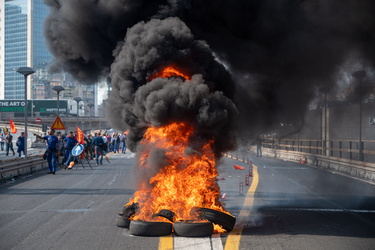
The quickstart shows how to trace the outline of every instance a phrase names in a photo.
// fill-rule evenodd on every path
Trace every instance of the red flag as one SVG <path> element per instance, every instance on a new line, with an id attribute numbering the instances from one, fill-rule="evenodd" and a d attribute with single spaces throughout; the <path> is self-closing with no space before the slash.
<path id="1" fill-rule="evenodd" d="M 76 132 L 77 136 L 76 140 L 77 138 L 78 143 L 83 144 L 84 144 L 84 134 L 81 129 L 77 126 L 76 127 Z"/>
<path id="2" fill-rule="evenodd" d="M 10 121 L 10 125 L 11 133 L 14 133 L 12 134 L 17 133 L 17 129 L 13 121 L 12 120 L 11 118 Z"/>

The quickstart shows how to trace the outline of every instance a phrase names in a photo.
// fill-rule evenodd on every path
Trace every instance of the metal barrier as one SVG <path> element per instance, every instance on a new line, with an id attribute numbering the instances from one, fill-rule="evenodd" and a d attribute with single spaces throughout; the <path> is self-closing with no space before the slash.
<path id="1" fill-rule="evenodd" d="M 307 164 L 314 166 L 323 168 L 346 175 L 351 176 L 374 183 L 375 183 L 375 163 L 345 159 L 337 157 L 321 155 L 317 155 L 308 153 L 294 151 L 275 149 L 263 148 L 263 156 L 267 157 L 274 158 Z M 256 153 L 256 146 L 251 146 L 248 150 L 254 154 Z M 301 159 L 305 159 L 305 163 L 301 162 Z"/>
<path id="2" fill-rule="evenodd" d="M 13 160 L 0 161 L 0 171 L 1 181 L 5 183 L 7 179 L 11 180 L 16 177 L 25 174 L 31 174 L 37 171 L 38 165 L 40 169 L 44 169 L 44 165 L 47 165 L 47 161 L 40 157 L 41 156 L 35 156 L 37 157 L 29 158 L 23 158 L 11 159 Z"/>
<path id="3" fill-rule="evenodd" d="M 262 145 L 265 148 L 277 150 L 281 150 L 292 151 L 317 155 L 337 157 L 352 160 L 356 160 L 363 159 L 363 161 L 375 163 L 375 140 L 362 140 L 360 145 L 358 139 L 348 140 L 326 140 L 328 141 L 320 140 L 298 139 L 286 139 L 264 138 Z M 360 152 L 360 148 L 362 149 Z"/>

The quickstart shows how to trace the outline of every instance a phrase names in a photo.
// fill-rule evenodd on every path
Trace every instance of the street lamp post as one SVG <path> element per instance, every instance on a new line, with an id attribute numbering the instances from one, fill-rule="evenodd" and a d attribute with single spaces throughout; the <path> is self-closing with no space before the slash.
<path id="1" fill-rule="evenodd" d="M 320 88 L 320 90 L 324 95 L 324 108 L 322 111 L 324 110 L 324 113 L 321 115 L 323 116 L 322 119 L 323 120 L 322 124 L 323 130 L 324 128 L 322 135 L 323 140 L 322 141 L 322 154 L 325 155 L 329 156 L 329 139 L 328 141 L 329 135 L 329 130 L 328 111 L 328 105 L 327 100 L 329 89 L 328 87 L 324 87 Z"/>
<path id="2" fill-rule="evenodd" d="M 73 100 L 77 102 L 77 126 L 78 124 L 79 109 L 78 111 L 79 108 L 79 101 L 80 103 L 83 99 L 80 97 L 74 97 Z"/>
<path id="3" fill-rule="evenodd" d="M 28 155 L 27 152 L 27 135 L 28 137 L 27 130 L 27 111 L 28 107 L 27 98 L 27 76 L 32 74 L 35 73 L 34 69 L 33 69 L 29 67 L 21 67 L 17 69 L 17 73 L 24 75 L 25 85 L 25 97 L 24 116 L 25 130 L 24 141 L 24 151 L 25 157 L 26 159 Z"/>
<path id="4" fill-rule="evenodd" d="M 61 86 L 55 86 L 51 89 L 57 92 L 57 116 L 58 118 L 60 113 L 59 110 L 59 98 L 60 92 L 65 90 L 65 88 Z"/>
<path id="5" fill-rule="evenodd" d="M 362 135 L 362 94 L 362 81 L 365 77 L 366 76 L 366 72 L 362 70 L 361 71 L 357 71 L 352 74 L 353 77 L 357 79 L 358 79 L 359 85 L 359 154 L 358 159 L 359 161 L 363 161 L 363 154 Z"/>
<path id="6" fill-rule="evenodd" d="M 90 114 L 90 133 L 92 130 L 92 107 L 94 107 L 94 104 L 93 103 L 89 103 L 88 106 L 90 111 L 89 116 Z"/>

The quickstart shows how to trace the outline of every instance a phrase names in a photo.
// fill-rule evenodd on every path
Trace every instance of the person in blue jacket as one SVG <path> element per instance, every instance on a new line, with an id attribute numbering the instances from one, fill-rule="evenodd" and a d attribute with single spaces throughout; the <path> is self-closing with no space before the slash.
<path id="1" fill-rule="evenodd" d="M 55 130 L 51 129 L 48 135 L 44 136 L 40 136 L 34 133 L 34 135 L 38 138 L 47 142 L 47 148 L 46 153 L 49 170 L 48 174 L 55 174 L 56 170 L 57 158 L 59 156 L 60 152 L 60 146 L 59 141 L 57 136 L 55 136 Z"/>
<path id="2" fill-rule="evenodd" d="M 21 157 L 21 153 L 22 151 L 25 156 L 25 153 L 24 149 L 25 143 L 25 133 L 23 132 L 21 132 L 21 134 L 17 139 L 17 151 L 19 155 L 19 157 Z"/>
<path id="3" fill-rule="evenodd" d="M 72 150 L 78 143 L 78 142 L 75 137 L 73 132 L 72 130 L 69 134 L 69 136 L 65 137 L 64 142 L 66 162 L 64 164 L 66 169 L 70 163 L 71 160 L 73 160 L 72 157 Z"/>

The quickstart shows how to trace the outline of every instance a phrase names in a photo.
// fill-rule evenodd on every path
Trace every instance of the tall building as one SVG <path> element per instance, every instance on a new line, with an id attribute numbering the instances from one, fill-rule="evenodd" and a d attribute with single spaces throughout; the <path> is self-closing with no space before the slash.
<path id="1" fill-rule="evenodd" d="M 27 99 L 31 100 L 40 99 L 57 99 L 57 93 L 52 90 L 53 86 L 60 85 L 66 89 L 60 95 L 60 99 L 71 99 L 77 96 L 82 97 L 84 105 L 91 103 L 95 104 L 95 111 L 97 108 L 97 86 L 93 86 L 83 85 L 70 78 L 67 73 L 49 74 L 47 69 L 53 58 L 47 48 L 43 32 L 45 31 L 43 27 L 45 20 L 49 13 L 49 7 L 43 3 L 43 0 L 0 0 L 0 100 L 23 100 L 25 97 L 25 85 L 24 76 L 15 71 L 20 67 L 31 67 L 37 72 L 27 77 Z M 90 112 L 85 109 L 84 115 L 88 115 Z"/>
<path id="2" fill-rule="evenodd" d="M 43 3 L 43 0 L 0 0 L 0 91 L 0 99 L 24 99 L 24 91 L 25 85 L 23 76 L 15 71 L 20 67 L 31 67 L 35 69 L 45 67 L 53 59 L 46 46 L 43 35 L 43 24 L 45 19 L 49 12 L 49 8 Z M 32 98 L 33 91 L 31 87 L 32 77 L 28 77 L 28 99 Z"/>

